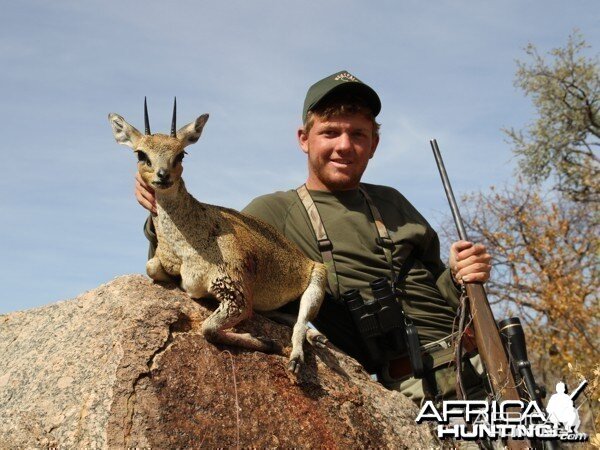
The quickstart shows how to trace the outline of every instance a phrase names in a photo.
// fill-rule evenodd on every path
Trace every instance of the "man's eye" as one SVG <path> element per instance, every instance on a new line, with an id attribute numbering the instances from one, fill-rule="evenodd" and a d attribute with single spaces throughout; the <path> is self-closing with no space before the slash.
<path id="1" fill-rule="evenodd" d="M 147 155 L 147 154 L 142 151 L 138 151 L 137 150 L 138 162 L 144 163 L 149 167 L 151 167 L 151 162 Z"/>

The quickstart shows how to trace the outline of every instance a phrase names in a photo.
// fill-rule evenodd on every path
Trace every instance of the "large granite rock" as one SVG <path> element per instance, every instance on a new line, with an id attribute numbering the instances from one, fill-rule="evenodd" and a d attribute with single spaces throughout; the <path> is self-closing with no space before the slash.
<path id="1" fill-rule="evenodd" d="M 37 309 L 0 316 L 0 448 L 49 447 L 74 448 L 167 448 L 232 447 L 424 448 L 437 445 L 428 427 L 414 425 L 416 409 L 408 399 L 373 382 L 357 363 L 334 348 L 313 349 L 307 344 L 306 365 L 297 379 L 286 371 L 287 357 L 216 346 L 206 342 L 198 332 L 199 326 L 215 306 L 211 303 L 193 301 L 177 289 L 158 286 L 143 276 L 133 275 L 118 278 L 73 300 L 61 302 Z M 279 340 L 289 350 L 290 330 L 258 315 L 239 328 Z"/>

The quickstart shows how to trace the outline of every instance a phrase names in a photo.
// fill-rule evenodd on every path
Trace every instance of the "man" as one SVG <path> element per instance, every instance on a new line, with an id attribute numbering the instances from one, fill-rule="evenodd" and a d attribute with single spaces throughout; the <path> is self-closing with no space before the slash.
<path id="1" fill-rule="evenodd" d="M 307 92 L 303 112 L 303 125 L 297 132 L 298 142 L 308 161 L 308 174 L 305 185 L 298 189 L 266 195 L 254 200 L 242 211 L 269 223 L 298 245 L 308 257 L 326 264 L 329 274 L 328 294 L 314 324 L 334 344 L 358 360 L 388 388 L 399 390 L 420 403 L 426 396 L 440 399 L 455 396 L 455 373 L 449 364 L 452 359 L 451 337 L 462 282 L 485 282 L 490 277 L 490 257 L 483 246 L 461 241 L 451 245 L 449 270 L 441 261 L 437 234 L 411 204 L 393 188 L 359 183 L 379 143 L 379 125 L 375 119 L 381 108 L 380 99 L 374 90 L 346 71 L 341 71 L 316 82 Z M 425 357 L 426 378 L 412 379 L 408 356 L 385 349 L 385 362 L 376 359 L 362 339 L 341 294 L 356 288 L 367 302 L 373 299 L 369 283 L 382 277 L 395 281 L 402 307 L 416 328 Z M 483 381 L 467 359 L 463 371 L 467 390 L 481 395 Z M 153 211 L 152 191 L 138 179 L 136 183 L 136 195 L 140 204 Z M 152 242 L 152 231 L 147 223 L 146 234 Z"/>

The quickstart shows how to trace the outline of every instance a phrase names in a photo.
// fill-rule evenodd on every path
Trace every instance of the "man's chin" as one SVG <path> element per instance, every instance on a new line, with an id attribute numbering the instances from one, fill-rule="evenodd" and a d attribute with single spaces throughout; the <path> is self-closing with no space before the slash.
<path id="1" fill-rule="evenodd" d="M 320 181 L 331 191 L 339 191 L 357 189 L 359 185 L 360 178 L 345 176 L 339 176 L 339 173 L 338 176 L 328 178 Z"/>

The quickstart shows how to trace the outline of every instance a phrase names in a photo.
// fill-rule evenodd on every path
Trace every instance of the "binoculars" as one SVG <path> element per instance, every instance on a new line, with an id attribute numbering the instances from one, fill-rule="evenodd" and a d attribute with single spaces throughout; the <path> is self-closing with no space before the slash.
<path id="1" fill-rule="evenodd" d="M 384 277 L 376 279 L 370 285 L 374 300 L 364 301 L 358 289 L 352 289 L 343 293 L 342 297 L 359 332 L 371 360 L 377 366 L 383 366 L 390 358 L 402 356 L 408 353 L 410 359 L 413 376 L 419 378 L 423 377 L 423 365 L 419 339 L 416 328 L 412 322 L 404 313 L 395 292 L 388 279 Z"/>

